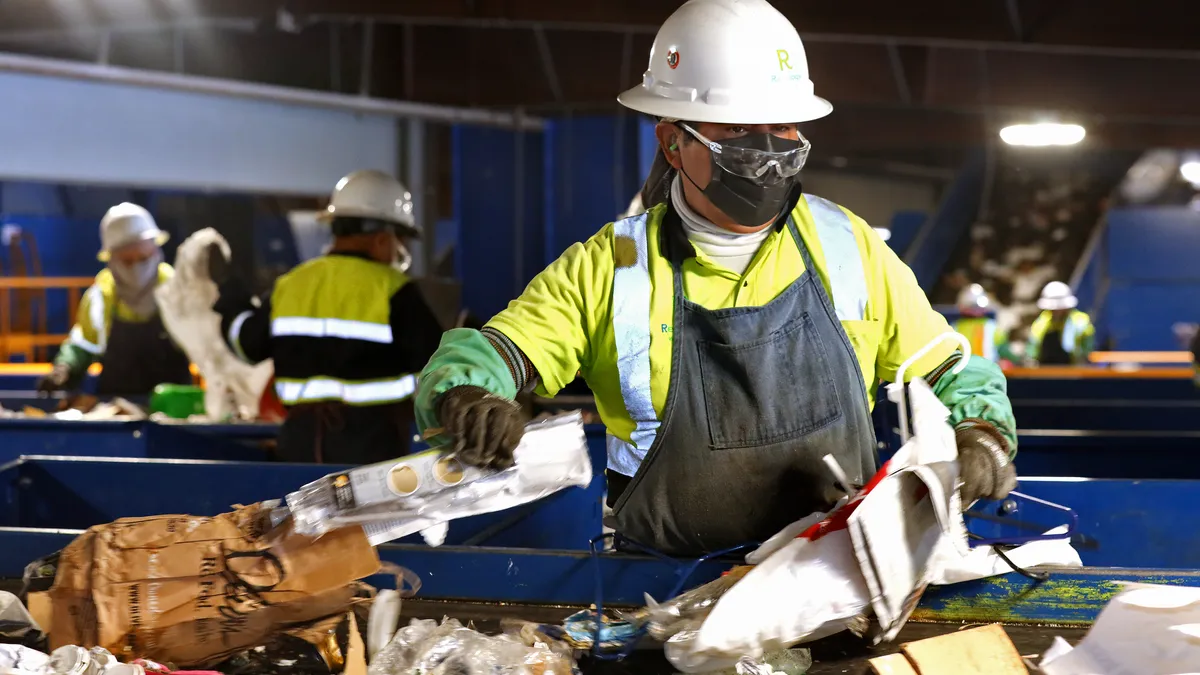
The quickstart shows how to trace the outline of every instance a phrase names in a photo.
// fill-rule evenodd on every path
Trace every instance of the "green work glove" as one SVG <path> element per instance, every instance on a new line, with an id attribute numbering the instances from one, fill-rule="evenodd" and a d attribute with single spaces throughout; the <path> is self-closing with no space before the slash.
<path id="1" fill-rule="evenodd" d="M 527 420 L 523 410 L 515 401 L 495 395 L 480 387 L 467 385 L 455 387 L 443 394 L 437 404 L 438 418 L 442 424 L 442 434 L 452 439 L 451 451 L 462 461 L 469 465 L 500 470 L 511 467 L 514 463 L 514 452 L 522 437 Z"/>
<path id="2" fill-rule="evenodd" d="M 71 388 L 72 373 L 70 365 L 66 363 L 59 362 L 54 364 L 51 373 L 39 379 L 36 385 L 37 392 L 45 393 L 49 393 L 66 390 Z"/>
<path id="3" fill-rule="evenodd" d="M 1004 498 L 1016 487 L 1017 477 L 1006 442 L 1000 432 L 987 422 L 975 419 L 965 420 L 955 428 L 955 434 L 959 455 L 961 488 L 960 492 L 964 507 L 979 499 L 999 500 Z"/>
<path id="4" fill-rule="evenodd" d="M 926 378 L 940 400 L 950 411 L 949 423 L 956 428 L 969 420 L 977 420 L 987 423 L 1001 438 L 1010 458 L 1015 456 L 1017 448 L 1016 423 L 1013 416 L 1012 406 L 1007 395 L 1005 378 L 999 367 L 992 361 L 973 355 L 960 373 L 954 373 L 953 368 L 959 363 L 960 355 L 956 353 Z"/>

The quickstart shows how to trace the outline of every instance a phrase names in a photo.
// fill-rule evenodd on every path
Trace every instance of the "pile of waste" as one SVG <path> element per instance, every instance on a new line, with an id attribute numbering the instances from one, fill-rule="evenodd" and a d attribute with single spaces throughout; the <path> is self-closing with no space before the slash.
<path id="1" fill-rule="evenodd" d="M 102 420 L 131 421 L 146 419 L 148 415 L 143 408 L 123 398 L 118 397 L 102 403 L 96 397 L 85 394 L 79 394 L 61 402 L 60 409 L 50 412 L 36 407 L 26 406 L 19 410 L 9 410 L 0 405 L 0 419 L 46 419 L 96 421 Z"/>
<path id="2" fill-rule="evenodd" d="M 577 413 L 531 422 L 515 454 L 515 465 L 502 471 L 466 468 L 452 457 L 429 452 L 326 476 L 280 499 L 243 506 L 216 516 L 168 515 L 123 519 L 90 528 L 63 549 L 26 567 L 23 598 L 0 593 L 0 644 L 0 669 L 3 675 L 143 675 L 202 671 L 227 675 L 368 675 L 398 675 L 411 672 L 511 673 L 515 675 L 565 675 L 575 670 L 574 648 L 534 624 L 507 622 L 501 635 L 488 636 L 451 619 L 400 624 L 402 599 L 420 589 L 421 575 L 379 560 L 375 545 L 419 531 L 434 545 L 440 544 L 450 520 L 525 504 L 571 486 L 586 486 L 593 478 L 582 420 Z M 397 589 L 378 591 L 362 581 L 381 573 L 395 576 Z"/>

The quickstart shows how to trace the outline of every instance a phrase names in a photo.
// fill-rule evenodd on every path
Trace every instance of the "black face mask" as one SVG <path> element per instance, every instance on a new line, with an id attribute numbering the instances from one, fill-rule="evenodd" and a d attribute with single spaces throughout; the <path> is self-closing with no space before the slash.
<path id="1" fill-rule="evenodd" d="M 720 166 L 710 153 L 711 178 L 707 187 L 701 189 L 702 194 L 737 224 L 752 227 L 766 223 L 778 216 L 786 205 L 794 187 L 799 183 L 799 174 L 788 177 L 780 176 L 770 169 L 761 178 L 748 178 L 734 174 Z M 791 151 L 801 147 L 801 141 L 781 138 L 768 133 L 750 135 L 722 141 L 721 146 L 742 148 L 779 153 Z"/>

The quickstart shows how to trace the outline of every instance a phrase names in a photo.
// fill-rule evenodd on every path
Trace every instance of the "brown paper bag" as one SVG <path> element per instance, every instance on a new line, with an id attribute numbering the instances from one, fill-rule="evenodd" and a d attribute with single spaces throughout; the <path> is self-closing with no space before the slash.
<path id="1" fill-rule="evenodd" d="M 53 648 L 66 644 L 101 645 L 124 659 L 141 657 L 188 666 L 204 666 L 248 647 L 259 645 L 280 628 L 346 611 L 358 589 L 351 582 L 378 572 L 379 559 L 360 528 L 345 528 L 314 540 L 290 533 L 268 540 L 260 530 L 265 509 L 255 505 L 215 517 L 166 516 L 121 520 L 91 529 L 63 551 L 51 597 L 54 607 L 56 632 L 50 637 Z M 85 618 L 94 615 L 93 628 Z"/>

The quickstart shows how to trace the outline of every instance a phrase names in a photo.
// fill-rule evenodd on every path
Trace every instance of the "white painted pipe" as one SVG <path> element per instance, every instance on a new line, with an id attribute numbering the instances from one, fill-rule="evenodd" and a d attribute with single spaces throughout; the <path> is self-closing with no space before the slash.
<path id="1" fill-rule="evenodd" d="M 437 122 L 541 130 L 545 125 L 544 120 L 515 113 L 383 99 L 236 81 L 218 78 L 170 73 L 6 53 L 0 53 L 0 71 L 84 80 L 270 101 L 289 105 L 306 106 L 402 118 L 418 118 Z"/>

